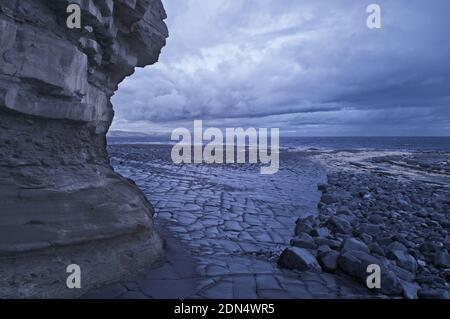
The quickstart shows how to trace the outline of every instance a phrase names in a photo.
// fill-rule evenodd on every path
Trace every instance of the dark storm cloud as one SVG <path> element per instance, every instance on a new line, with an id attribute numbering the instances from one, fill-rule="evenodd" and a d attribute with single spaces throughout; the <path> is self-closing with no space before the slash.
<path id="1" fill-rule="evenodd" d="M 194 119 L 204 119 L 216 124 L 280 127 L 289 134 L 315 135 L 366 134 L 450 135 L 450 33 L 450 2 L 445 0 L 424 1 L 414 0 L 365 1 L 229 0 L 165 0 L 170 37 L 158 64 L 138 71 L 123 83 L 113 101 L 117 112 L 114 128 L 148 131 L 166 130 Z M 369 30 L 366 26 L 366 6 L 374 1 L 382 7 L 382 30 Z"/>

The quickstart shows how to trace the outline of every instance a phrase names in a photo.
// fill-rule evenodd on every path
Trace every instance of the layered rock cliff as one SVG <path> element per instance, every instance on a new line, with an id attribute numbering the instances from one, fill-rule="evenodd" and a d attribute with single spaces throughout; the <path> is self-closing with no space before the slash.
<path id="1" fill-rule="evenodd" d="M 143 267 L 149 267 L 161 254 L 161 242 L 153 230 L 151 205 L 133 183 L 113 172 L 107 156 L 105 135 L 114 115 L 110 99 L 123 79 L 133 73 L 135 68 L 155 63 L 168 35 L 164 20 L 166 16 L 160 0 L 0 0 L 0 269 L 0 297 L 60 297 L 80 295 L 90 288 L 117 279 Z M 68 289 L 66 285 L 66 267 L 70 264 L 77 264 L 81 267 L 82 289 Z M 78 3 L 81 8 L 82 29 L 68 29 L 66 7 L 72 3 Z"/>

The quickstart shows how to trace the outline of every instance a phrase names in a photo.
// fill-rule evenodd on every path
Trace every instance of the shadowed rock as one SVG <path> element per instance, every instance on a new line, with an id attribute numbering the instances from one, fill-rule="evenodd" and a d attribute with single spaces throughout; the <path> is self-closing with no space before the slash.
<path id="1" fill-rule="evenodd" d="M 153 208 L 134 183 L 113 172 L 107 156 L 105 136 L 114 115 L 110 99 L 121 81 L 133 73 L 136 66 L 141 67 L 156 62 L 168 34 L 164 21 L 166 15 L 160 0 L 85 0 L 81 1 L 19 0 L 1 1 L 0 8 L 0 199 L 2 207 L 0 211 L 0 297 L 62 297 L 79 295 L 93 287 L 114 280 L 152 264 L 159 258 L 162 249 L 159 237 L 154 233 L 152 220 Z M 66 266 L 73 263 L 79 264 L 82 272 L 82 289 L 69 290 L 66 286 Z M 81 7 L 82 29 L 68 29 L 66 25 L 66 8 L 71 3 L 79 3 Z"/>
<path id="2" fill-rule="evenodd" d="M 289 247 L 284 250 L 279 259 L 278 264 L 282 267 L 289 269 L 304 271 L 309 270 L 309 271 L 320 272 L 321 268 L 315 257 L 306 249 L 302 248 L 294 247 Z"/>

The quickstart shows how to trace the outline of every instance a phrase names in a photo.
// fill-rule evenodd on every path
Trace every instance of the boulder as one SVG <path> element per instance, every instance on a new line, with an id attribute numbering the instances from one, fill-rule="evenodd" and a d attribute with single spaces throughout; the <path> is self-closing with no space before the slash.
<path id="1" fill-rule="evenodd" d="M 335 250 L 340 248 L 341 246 L 341 241 L 333 239 L 321 237 L 317 237 L 313 239 L 315 240 L 315 241 L 318 246 L 326 245 Z"/>
<path id="2" fill-rule="evenodd" d="M 341 270 L 345 273 L 351 276 L 359 279 L 364 281 L 367 277 L 367 267 L 372 264 L 380 265 L 380 260 L 373 256 L 372 256 L 365 252 L 359 251 L 345 251 L 338 257 L 338 265 Z"/>
<path id="3" fill-rule="evenodd" d="M 319 228 L 315 228 L 311 231 L 311 235 L 315 237 L 326 237 L 330 236 L 330 230 L 328 228 L 324 227 L 317 227 Z"/>
<path id="4" fill-rule="evenodd" d="M 397 250 L 392 252 L 394 259 L 399 267 L 405 269 L 410 272 L 415 273 L 416 273 L 418 265 L 416 260 L 413 256 L 403 251 Z"/>
<path id="5" fill-rule="evenodd" d="M 317 248 L 317 245 L 314 240 L 311 236 L 305 233 L 303 233 L 298 236 L 299 237 L 294 237 L 291 241 L 290 243 L 291 245 L 296 247 L 309 249 L 313 249 Z"/>
<path id="6" fill-rule="evenodd" d="M 328 205 L 331 204 L 338 202 L 338 199 L 331 195 L 332 194 L 324 193 L 321 198 L 321 202 Z"/>
<path id="7" fill-rule="evenodd" d="M 369 253 L 369 249 L 366 244 L 361 241 L 360 241 L 355 238 L 348 238 L 343 242 L 342 249 L 343 252 L 348 251 L 352 252 L 353 251 L 361 251 L 367 253 Z"/>
<path id="8" fill-rule="evenodd" d="M 437 288 L 424 288 L 420 290 L 419 289 L 418 296 L 420 299 L 450 299 L 450 294 L 448 290 L 447 289 Z"/>
<path id="9" fill-rule="evenodd" d="M 393 258 L 393 252 L 396 251 L 400 251 L 407 252 L 408 250 L 408 248 L 404 245 L 401 243 L 397 241 L 395 241 L 388 245 L 387 249 L 387 254 L 388 256 Z"/>
<path id="10" fill-rule="evenodd" d="M 416 278 L 416 280 L 419 284 L 430 285 L 445 285 L 445 280 L 442 278 L 436 275 L 424 273 L 422 274 L 418 274 Z"/>
<path id="11" fill-rule="evenodd" d="M 313 227 L 310 225 L 306 223 L 299 221 L 298 221 L 295 228 L 295 235 L 299 236 L 300 235 L 303 233 L 309 234 L 313 231 Z"/>
<path id="12" fill-rule="evenodd" d="M 403 293 L 403 297 L 407 299 L 417 299 L 418 297 L 418 291 L 420 288 L 420 287 L 417 283 L 409 282 L 401 280 L 400 282 L 402 289 Z"/>
<path id="13" fill-rule="evenodd" d="M 369 219 L 368 219 L 370 223 L 375 224 L 380 224 L 384 222 L 384 220 L 382 216 L 378 214 L 372 214 L 374 215 L 370 215 Z"/>
<path id="14" fill-rule="evenodd" d="M 363 251 L 346 251 L 338 257 L 338 267 L 345 273 L 355 278 L 365 286 L 368 275 L 367 271 L 367 267 L 372 264 L 380 266 L 381 270 L 381 285 L 380 292 L 387 295 L 399 295 L 403 291 L 399 280 L 396 274 L 390 269 L 387 266 L 383 261 Z"/>
<path id="15" fill-rule="evenodd" d="M 396 264 L 389 264 L 389 268 L 396 273 L 396 274 L 399 279 L 402 279 L 410 282 L 415 281 L 416 275 L 416 273 L 412 272 L 409 271 L 401 267 Z"/>
<path id="16" fill-rule="evenodd" d="M 360 237 L 366 245 L 368 245 L 372 243 L 373 243 L 373 237 L 371 235 L 365 234 L 361 234 Z"/>
<path id="17" fill-rule="evenodd" d="M 321 253 L 319 253 L 318 258 L 319 263 L 322 267 L 324 271 L 330 272 L 334 272 L 337 268 L 337 262 L 339 255 L 339 253 L 335 251 L 331 250 L 330 251 L 326 251 Z"/>
<path id="18" fill-rule="evenodd" d="M 380 292 L 387 295 L 391 295 L 393 296 L 402 294 L 404 290 L 400 281 L 396 274 L 392 270 L 388 269 L 382 269 L 381 280 L 381 285 Z"/>
<path id="19" fill-rule="evenodd" d="M 318 254 L 331 251 L 332 249 L 327 245 L 322 245 L 317 248 L 317 252 Z"/>
<path id="20" fill-rule="evenodd" d="M 434 259 L 434 263 L 437 267 L 444 268 L 450 268 L 450 256 L 447 252 L 443 251 L 436 254 Z"/>
<path id="21" fill-rule="evenodd" d="M 306 271 L 321 272 L 321 267 L 316 258 L 307 250 L 302 248 L 295 247 L 285 248 L 278 261 L 279 266 L 289 269 L 302 271 Z"/>
<path id="22" fill-rule="evenodd" d="M 385 256 L 385 253 L 382 247 L 377 243 L 372 243 L 368 246 L 371 253 L 372 253 L 376 255 L 383 256 Z"/>
<path id="23" fill-rule="evenodd" d="M 361 233 L 365 233 L 374 237 L 378 237 L 382 233 L 383 229 L 381 225 L 376 224 L 362 223 L 359 227 L 359 232 Z"/>
<path id="24" fill-rule="evenodd" d="M 419 248 L 420 252 L 421 252 L 424 254 L 433 254 L 440 251 L 441 250 L 441 246 L 437 243 L 433 242 L 426 242 L 422 244 L 421 244 Z"/>
<path id="25" fill-rule="evenodd" d="M 352 227 L 350 223 L 346 220 L 340 217 L 335 216 L 331 216 L 333 217 L 329 218 L 326 224 L 329 228 L 333 230 L 334 232 L 344 234 L 350 234 L 352 231 Z"/>

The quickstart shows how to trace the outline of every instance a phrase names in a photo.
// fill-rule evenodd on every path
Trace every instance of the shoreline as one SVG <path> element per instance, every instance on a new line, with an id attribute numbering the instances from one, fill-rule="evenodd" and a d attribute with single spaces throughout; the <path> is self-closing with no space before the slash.
<path id="1" fill-rule="evenodd" d="M 134 180 L 155 206 L 158 228 L 170 233 L 191 257 L 195 265 L 195 278 L 178 278 L 181 286 L 190 288 L 163 294 L 163 298 L 177 298 L 181 295 L 185 298 L 263 298 L 267 297 L 294 298 L 379 298 L 384 296 L 370 291 L 358 281 L 344 273 L 326 271 L 316 272 L 311 269 L 299 271 L 286 270 L 277 266 L 277 259 L 281 252 L 290 246 L 291 239 L 295 237 L 294 229 L 297 219 L 301 220 L 309 215 L 313 215 L 322 199 L 316 185 L 326 183 L 326 176 L 340 171 L 346 166 L 353 170 L 367 170 L 379 168 L 380 163 L 361 164 L 372 156 L 364 156 L 364 152 L 338 152 L 334 154 L 314 152 L 281 152 L 280 174 L 262 178 L 257 172 L 257 166 L 248 164 L 231 165 L 223 164 L 216 165 L 196 164 L 175 165 L 170 162 L 170 145 L 133 145 L 110 145 L 111 162 L 119 173 Z M 157 282 L 142 279 L 136 287 L 150 291 L 149 284 Z M 159 273 L 167 274 L 167 270 L 156 270 L 146 272 L 155 281 Z M 378 152 L 374 155 L 393 156 L 406 156 L 406 153 Z M 239 293 L 238 287 L 250 286 L 245 293 Z M 319 220 L 325 206 L 319 207 L 319 213 L 315 217 Z M 385 176 L 393 176 L 384 168 Z M 169 252 L 169 259 L 175 256 Z M 159 298 L 157 294 L 151 297 Z"/>

